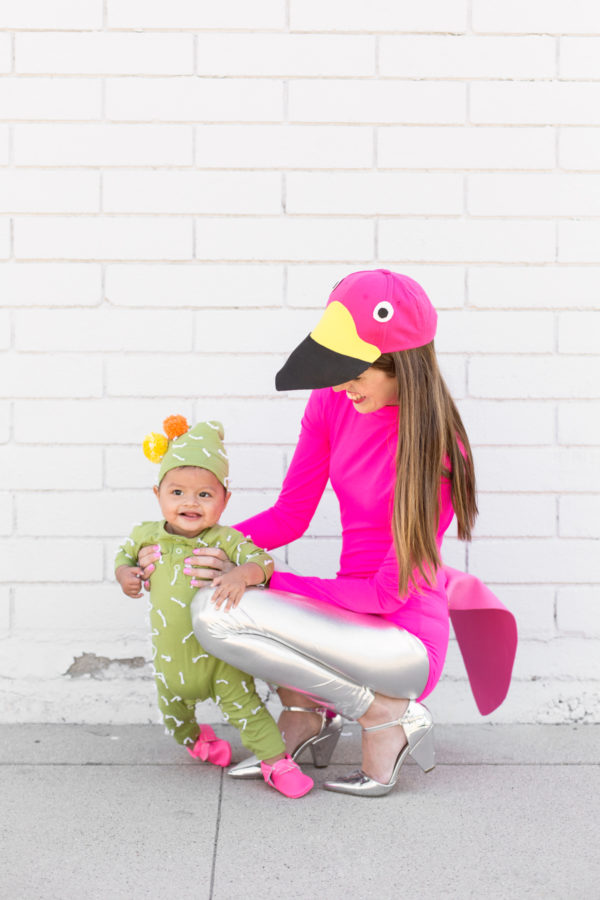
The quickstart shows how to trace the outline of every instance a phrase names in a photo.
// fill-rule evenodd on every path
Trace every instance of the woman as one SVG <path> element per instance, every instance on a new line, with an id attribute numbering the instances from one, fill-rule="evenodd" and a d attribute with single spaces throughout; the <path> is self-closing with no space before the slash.
<path id="1" fill-rule="evenodd" d="M 471 451 L 461 419 L 439 372 L 433 346 L 437 315 L 422 288 L 409 278 L 384 270 L 353 273 L 335 286 L 318 327 L 295 350 L 275 379 L 278 390 L 315 388 L 304 415 L 301 436 L 276 505 L 236 526 L 267 550 L 286 544 L 305 532 L 329 478 L 340 503 L 343 537 L 340 571 L 335 579 L 320 579 L 275 571 L 268 591 L 248 591 L 237 609 L 225 614 L 211 603 L 212 589 L 199 590 L 192 607 L 193 625 L 200 643 L 212 654 L 242 669 L 277 684 L 284 708 L 279 724 L 293 758 L 309 746 L 316 763 L 326 764 L 340 732 L 341 720 L 326 709 L 357 720 L 363 728 L 361 770 L 325 784 L 329 790 L 375 797 L 389 792 L 396 783 L 402 763 L 410 753 L 426 772 L 434 766 L 431 716 L 420 702 L 435 686 L 441 674 L 448 641 L 447 576 L 439 557 L 443 535 L 456 513 L 459 538 L 469 539 L 476 514 L 475 483 Z M 212 573 L 199 553 L 195 586 Z M 258 774 L 252 760 L 231 770 L 237 776 Z M 212 570 L 227 566 L 221 559 L 211 559 Z"/>

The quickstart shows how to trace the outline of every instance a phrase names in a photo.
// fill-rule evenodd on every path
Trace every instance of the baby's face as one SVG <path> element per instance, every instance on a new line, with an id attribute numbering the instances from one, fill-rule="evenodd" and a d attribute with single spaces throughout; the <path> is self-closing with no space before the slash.
<path id="1" fill-rule="evenodd" d="M 167 530 L 174 534 L 190 537 L 195 537 L 203 530 L 217 524 L 228 502 L 230 495 L 212 472 L 198 467 L 173 468 L 166 473 L 159 487 L 154 489 L 167 525 Z"/>

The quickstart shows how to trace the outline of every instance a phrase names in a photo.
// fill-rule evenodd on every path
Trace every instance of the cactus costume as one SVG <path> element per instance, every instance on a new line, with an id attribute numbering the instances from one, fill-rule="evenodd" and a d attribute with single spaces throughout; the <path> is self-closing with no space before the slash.
<path id="1" fill-rule="evenodd" d="M 220 547 L 235 564 L 254 562 L 263 570 L 266 584 L 272 574 L 273 564 L 272 558 L 238 531 L 218 524 L 204 530 L 193 538 L 167 532 L 163 521 L 138 523 L 121 546 L 114 566 L 136 566 L 139 551 L 143 546 L 160 545 L 162 556 L 151 579 L 150 614 L 154 668 L 159 707 L 168 731 L 180 745 L 194 746 L 200 731 L 195 715 L 195 702 L 210 699 L 219 704 L 225 720 L 239 728 L 243 744 L 260 759 L 271 758 L 284 751 L 284 745 L 278 728 L 256 691 L 253 677 L 206 653 L 193 634 L 190 616 L 190 604 L 196 592 L 188 576 L 183 574 L 184 560 L 198 547 Z M 225 487 L 228 480 L 228 462 L 222 441 L 223 429 L 219 422 L 200 423 L 183 435 L 183 419 L 171 441 L 159 434 L 148 435 L 144 443 L 144 453 L 155 462 L 160 461 L 159 484 L 168 470 L 184 466 L 197 466 L 211 471 Z"/>

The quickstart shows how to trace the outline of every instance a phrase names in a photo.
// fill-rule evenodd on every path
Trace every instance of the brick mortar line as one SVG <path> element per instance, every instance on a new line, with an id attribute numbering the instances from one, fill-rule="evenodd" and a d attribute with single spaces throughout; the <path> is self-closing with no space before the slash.
<path id="1" fill-rule="evenodd" d="M 223 769 L 219 774 L 219 789 L 214 838 L 213 851 L 209 888 L 209 900 L 211 900 L 214 896 L 217 860 L 221 819 L 223 797 L 224 781 L 225 775 Z"/>
<path id="2" fill-rule="evenodd" d="M 38 71 L 32 72 L 0 72 L 0 80 L 11 78 L 25 81 L 33 79 L 49 79 L 95 81 L 106 78 L 110 79 L 148 81 L 160 79 L 176 80 L 229 82 L 230 81 L 261 81 L 277 83 L 289 80 L 295 83 L 318 81 L 358 82 L 370 83 L 437 84 L 441 83 L 466 85 L 473 84 L 588 84 L 592 85 L 600 83 L 600 75 L 593 77 L 567 77 L 557 78 L 553 75 L 513 77 L 515 76 L 462 75 L 408 76 L 389 74 L 358 74 L 354 73 L 326 74 L 297 74 L 282 71 L 266 74 L 244 73 L 230 73 L 214 74 L 202 73 L 138 72 L 134 73 L 113 71 L 83 72 Z"/>
<path id="3" fill-rule="evenodd" d="M 295 28 L 291 25 L 287 29 L 285 22 L 280 26 L 237 26 L 232 24 L 204 27 L 199 21 L 194 24 L 186 25 L 148 25 L 140 24 L 120 25 L 100 24 L 96 26 L 61 27 L 21 25 L 0 26 L 0 33 L 61 35 L 66 34 L 119 34 L 144 35 L 203 34 L 209 36 L 216 34 L 221 35 L 282 35 L 354 37 L 358 36 L 371 37 L 379 36 L 424 37 L 440 38 L 447 37 L 467 37 L 520 38 L 600 38 L 600 30 L 586 31 L 525 30 L 521 31 L 476 29 L 466 21 L 463 29 L 389 29 L 362 27 L 364 28 L 337 30 L 333 28 Z"/>
<path id="4" fill-rule="evenodd" d="M 327 119 L 308 119 L 298 118 L 283 122 L 281 118 L 255 119 L 222 118 L 186 119 L 151 118 L 145 119 L 98 117 L 84 118 L 33 118 L 25 117 L 0 119 L 0 125 L 24 125 L 51 126 L 72 125 L 81 126 L 106 124 L 112 126 L 207 126 L 219 127 L 236 126 L 264 126 L 279 127 L 286 125 L 297 127 L 366 128 L 372 127 L 387 128 L 445 128 L 534 129 L 538 130 L 551 128 L 600 130 L 600 119 L 596 122 L 582 121 L 535 121 L 521 122 L 508 119 L 500 121 L 475 121 L 468 123 L 461 119 L 450 121 L 404 120 L 402 121 L 353 119 L 349 120 Z M 587 169 L 575 170 L 587 172 Z"/>

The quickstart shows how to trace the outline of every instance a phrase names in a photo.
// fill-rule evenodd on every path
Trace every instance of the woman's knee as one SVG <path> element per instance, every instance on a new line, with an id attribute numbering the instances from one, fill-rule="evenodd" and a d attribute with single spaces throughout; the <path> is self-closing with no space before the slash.
<path id="1" fill-rule="evenodd" d="M 210 586 L 198 589 L 190 606 L 192 625 L 197 641 L 208 651 L 219 658 L 224 659 L 222 652 L 224 642 L 236 636 L 244 630 L 243 616 L 239 606 L 230 610 L 216 607 L 212 600 L 214 589 Z"/>

